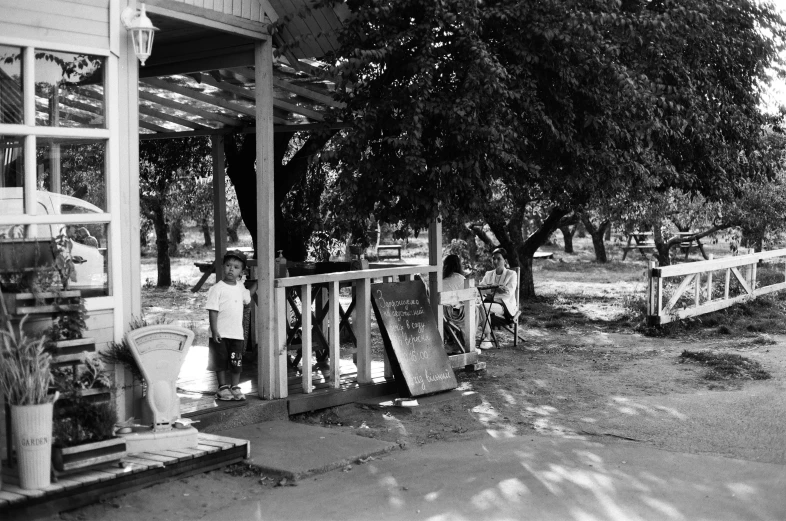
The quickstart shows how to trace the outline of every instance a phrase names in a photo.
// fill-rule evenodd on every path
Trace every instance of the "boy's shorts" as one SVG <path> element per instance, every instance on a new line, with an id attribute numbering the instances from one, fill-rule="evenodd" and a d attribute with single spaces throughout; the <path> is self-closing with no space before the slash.
<path id="1" fill-rule="evenodd" d="M 227 371 L 234 373 L 240 373 L 242 369 L 243 339 L 230 339 L 224 338 L 220 343 L 216 343 L 211 337 L 209 343 L 209 354 L 207 370 L 212 372 Z"/>

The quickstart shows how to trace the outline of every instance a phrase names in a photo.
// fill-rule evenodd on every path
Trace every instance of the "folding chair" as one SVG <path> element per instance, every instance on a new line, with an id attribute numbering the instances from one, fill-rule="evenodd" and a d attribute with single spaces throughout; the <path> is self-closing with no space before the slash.
<path id="1" fill-rule="evenodd" d="M 521 314 L 520 308 L 519 287 L 517 287 L 515 293 L 516 305 L 517 309 L 516 313 L 512 315 L 506 314 L 502 316 L 495 314 L 491 314 L 491 327 L 502 328 L 513 334 L 514 340 L 513 347 L 517 346 L 518 340 L 519 319 Z M 520 267 L 512 268 L 517 273 L 517 281 L 520 285 Z"/>

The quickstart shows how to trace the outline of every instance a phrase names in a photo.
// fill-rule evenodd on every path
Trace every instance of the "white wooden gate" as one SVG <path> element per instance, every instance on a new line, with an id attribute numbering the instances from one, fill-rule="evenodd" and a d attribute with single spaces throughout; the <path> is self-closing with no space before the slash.
<path id="1" fill-rule="evenodd" d="M 660 267 L 655 267 L 655 261 L 650 261 L 648 267 L 647 318 L 648 325 L 658 325 L 719 310 L 764 294 L 786 289 L 786 270 L 782 279 L 772 284 L 760 285 L 757 279 L 757 267 L 760 261 L 781 258 L 786 262 L 786 248 L 745 255 Z M 718 283 L 722 275 L 724 283 Z M 682 278 L 678 285 L 672 288 Z"/>

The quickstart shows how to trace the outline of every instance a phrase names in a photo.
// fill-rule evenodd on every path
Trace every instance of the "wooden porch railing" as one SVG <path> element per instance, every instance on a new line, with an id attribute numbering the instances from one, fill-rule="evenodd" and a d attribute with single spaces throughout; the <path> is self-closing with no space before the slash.
<path id="1" fill-rule="evenodd" d="M 760 261 L 781 258 L 786 262 L 786 249 L 782 249 L 745 255 L 660 267 L 655 267 L 655 261 L 649 261 L 648 268 L 647 308 L 647 321 L 649 325 L 659 325 L 716 311 L 759 296 L 786 288 L 786 271 L 783 281 L 762 286 L 757 283 L 757 267 Z M 724 276 L 722 296 L 713 297 L 713 284 L 720 286 L 718 279 L 714 279 L 714 272 L 722 271 Z M 664 290 L 669 284 L 669 279 L 676 280 L 679 276 L 683 278 L 664 305 L 665 296 Z M 740 289 L 739 294 L 733 295 L 729 291 L 736 280 Z M 691 287 L 694 293 L 690 299 L 688 292 Z"/>
<path id="2" fill-rule="evenodd" d="M 340 386 L 340 351 L 339 332 L 341 321 L 339 314 L 339 291 L 341 283 L 353 283 L 355 294 L 355 317 L 352 325 L 357 344 L 357 380 L 359 384 L 371 383 L 371 320 L 372 310 L 370 286 L 373 281 L 391 282 L 400 278 L 410 281 L 413 275 L 437 273 L 440 267 L 428 265 L 362 270 L 274 279 L 274 300 L 275 362 L 270 370 L 274 372 L 272 398 L 284 398 L 288 397 L 287 376 L 287 291 L 296 288 L 302 305 L 301 321 L 302 371 L 301 377 L 303 393 L 313 393 L 311 360 L 312 352 L 312 319 L 310 307 L 315 286 L 321 291 L 326 287 L 328 309 L 327 314 L 319 325 L 327 341 L 330 360 L 329 385 L 337 390 Z M 386 354 L 384 364 L 385 376 L 393 376 Z M 437 310 L 437 300 L 432 300 L 432 308 Z M 441 312 L 438 327 L 442 335 Z M 265 381 L 271 381 L 264 374 Z"/>

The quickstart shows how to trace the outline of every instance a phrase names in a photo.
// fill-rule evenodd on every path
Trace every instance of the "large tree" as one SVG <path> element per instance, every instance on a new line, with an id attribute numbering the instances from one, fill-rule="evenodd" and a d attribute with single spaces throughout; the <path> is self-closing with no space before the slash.
<path id="1" fill-rule="evenodd" d="M 212 175 L 212 158 L 209 138 L 191 137 L 162 140 L 148 140 L 140 142 L 140 194 L 141 212 L 152 221 L 156 235 L 157 257 L 158 287 L 171 287 L 170 254 L 170 227 L 173 222 L 181 218 L 192 192 L 188 191 L 188 187 L 194 188 L 193 177 L 203 178 Z"/>
<path id="2" fill-rule="evenodd" d="M 745 0 L 700 1 L 488 0 L 482 3 L 468 0 L 357 0 L 348 2 L 352 15 L 343 32 L 335 72 L 342 80 L 337 91 L 348 106 L 339 115 L 353 127 L 339 138 L 329 158 L 338 169 L 341 195 L 354 203 L 343 207 L 348 219 L 372 214 L 385 221 L 403 221 L 420 228 L 440 212 L 484 218 L 501 243 L 508 243 L 513 265 L 522 264 L 521 297 L 533 295 L 531 257 L 572 211 L 614 193 L 637 198 L 675 188 L 720 199 L 747 179 L 768 178 L 771 170 L 757 157 L 763 120 L 759 108 L 758 83 L 776 55 L 776 44 L 782 35 L 781 21 L 771 8 Z M 526 238 L 522 230 L 525 216 L 534 206 L 544 215 L 540 228 Z"/>

